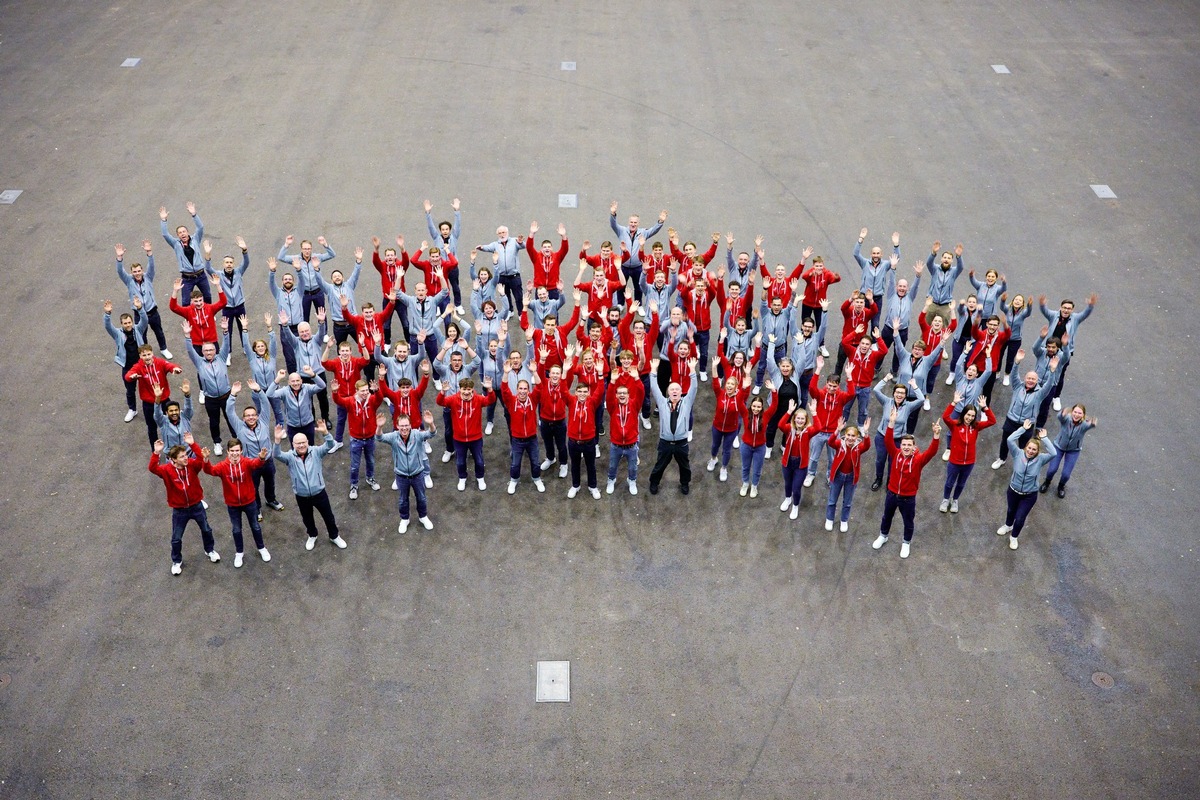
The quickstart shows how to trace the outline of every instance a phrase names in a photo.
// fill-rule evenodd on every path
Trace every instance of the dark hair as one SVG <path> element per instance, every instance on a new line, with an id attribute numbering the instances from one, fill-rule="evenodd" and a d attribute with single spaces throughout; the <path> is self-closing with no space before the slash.
<path id="1" fill-rule="evenodd" d="M 240 449 L 244 449 L 242 443 L 239 439 L 235 437 L 228 440 L 226 444 L 226 448 L 227 450 L 236 446 Z"/>

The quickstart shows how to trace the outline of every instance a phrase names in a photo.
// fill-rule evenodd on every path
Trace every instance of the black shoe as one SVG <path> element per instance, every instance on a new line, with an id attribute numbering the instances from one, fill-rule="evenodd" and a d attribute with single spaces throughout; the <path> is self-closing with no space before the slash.
<path id="1" fill-rule="evenodd" d="M 657 495 L 659 490 L 658 486 L 654 484 L 650 484 L 649 491 L 651 495 Z"/>
<path id="2" fill-rule="evenodd" d="M 871 491 L 877 491 L 880 489 L 882 484 L 880 479 L 876 479 L 871 486 Z"/>
<path id="3" fill-rule="evenodd" d="M 1060 484 L 1057 489 L 1056 493 L 1058 498 L 1064 498 L 1066 493 L 1066 488 L 1064 484 Z"/>
<path id="4" fill-rule="evenodd" d="M 690 489 L 688 485 L 681 485 L 680 490 L 681 494 L 685 495 L 689 494 Z"/>
<path id="5" fill-rule="evenodd" d="M 1043 494 L 1047 492 L 1051 484 L 1051 478 L 1046 478 L 1041 485 L 1039 491 Z"/>

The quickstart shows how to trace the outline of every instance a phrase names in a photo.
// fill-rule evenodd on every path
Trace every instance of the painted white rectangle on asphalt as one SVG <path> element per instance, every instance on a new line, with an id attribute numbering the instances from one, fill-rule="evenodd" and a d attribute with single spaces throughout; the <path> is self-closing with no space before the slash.
<path id="1" fill-rule="evenodd" d="M 560 67 L 561 71 L 576 71 L 576 62 L 572 61 L 562 61 Z"/>
<path id="2" fill-rule="evenodd" d="M 570 702 L 570 661 L 537 661 L 536 702 Z"/>
<path id="3" fill-rule="evenodd" d="M 561 208 L 577 208 L 578 206 L 577 194 L 558 194 L 558 206 Z"/>
<path id="4" fill-rule="evenodd" d="M 131 57 L 125 59 L 120 66 L 128 68 L 135 67 L 139 64 L 141 59 L 136 57 Z"/>
<path id="5" fill-rule="evenodd" d="M 1000 64 L 991 65 L 995 73 L 1000 74 L 1010 74 L 1010 70 L 1008 69 L 1006 65 Z"/>
<path id="6" fill-rule="evenodd" d="M 0 192 L 0 204 L 13 204 L 18 197 L 19 197 L 23 190 L 15 189 L 9 189 Z"/>
<path id="7" fill-rule="evenodd" d="M 1097 185 L 1090 185 L 1090 187 L 1098 198 L 1105 199 L 1117 199 L 1117 195 L 1113 191 L 1108 185 L 1099 184 Z"/>

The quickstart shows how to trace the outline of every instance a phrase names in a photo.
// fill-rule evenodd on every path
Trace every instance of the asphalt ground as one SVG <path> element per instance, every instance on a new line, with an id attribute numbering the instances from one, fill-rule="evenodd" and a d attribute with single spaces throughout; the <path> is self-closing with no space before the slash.
<path id="1" fill-rule="evenodd" d="M 1051 797 L 1194 797 L 1197 793 L 1196 467 L 1193 312 L 1196 306 L 1200 8 L 1195 2 L 747 4 L 280 3 L 0 3 L 0 188 L 24 192 L 0 211 L 0 261 L 5 277 L 0 415 L 0 797 Z M 372 234 L 423 239 L 422 199 L 442 215 L 455 195 L 463 199 L 463 249 L 491 240 L 495 226 L 567 225 L 572 244 L 606 239 L 608 202 L 650 220 L 664 206 L 685 240 L 733 230 L 741 248 L 763 233 L 769 261 L 794 262 L 809 243 L 843 276 L 835 303 L 858 278 L 849 254 L 862 225 L 877 244 L 899 229 L 905 269 L 936 240 L 965 243 L 968 267 L 1003 269 L 1016 292 L 1101 300 L 1080 334 L 1064 397 L 1098 416 L 1066 498 L 1041 497 L 1016 553 L 997 537 L 1007 472 L 976 469 L 957 517 L 936 512 L 942 462 L 927 468 L 912 557 L 871 549 L 883 500 L 861 485 L 848 534 L 823 531 L 819 491 L 808 492 L 796 524 L 778 513 L 778 460 L 769 461 L 755 502 L 702 471 L 712 402 L 703 386 L 693 457 L 695 491 L 683 499 L 669 476 L 660 496 L 565 499 L 565 482 L 504 494 L 504 426 L 487 441 L 489 490 L 456 493 L 448 466 L 435 463 L 434 533 L 397 535 L 394 498 L 387 490 L 347 501 L 347 453 L 332 457 L 327 482 L 350 548 L 306 550 L 294 499 L 265 523 L 273 560 L 236 569 L 218 484 L 205 478 L 223 562 L 205 563 L 194 530 L 185 538 L 183 576 L 168 574 L 169 517 L 161 483 L 146 472 L 142 421 L 127 424 L 100 303 L 124 297 L 112 269 L 112 243 L 155 242 L 164 305 L 172 266 L 155 210 L 195 201 L 219 256 L 245 235 L 254 264 L 246 280 L 251 311 L 267 309 L 264 261 L 288 235 L 330 238 L 343 268 Z M 571 660 L 571 703 L 534 704 L 535 661 Z M 184 354 L 173 316 L 164 311 L 174 354 Z M 1098 200 L 1088 185 L 1110 184 L 1118 199 Z M 578 194 L 578 209 L 558 209 L 559 193 Z M 377 300 L 373 272 L 359 296 Z M 980 441 L 989 461 L 998 433 Z"/>

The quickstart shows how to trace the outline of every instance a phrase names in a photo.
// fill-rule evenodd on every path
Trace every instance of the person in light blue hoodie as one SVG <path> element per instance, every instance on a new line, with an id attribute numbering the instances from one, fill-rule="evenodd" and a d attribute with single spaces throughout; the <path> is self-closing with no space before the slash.
<path id="1" fill-rule="evenodd" d="M 224 332 L 227 366 L 231 357 L 232 347 L 231 341 L 233 322 L 237 321 L 239 332 L 244 331 L 245 299 L 243 277 L 249 266 L 249 257 L 246 242 L 241 236 L 236 236 L 235 241 L 241 251 L 242 259 L 241 265 L 236 267 L 233 256 L 227 255 L 223 257 L 221 273 L 214 271 L 208 256 L 211 251 L 211 242 L 205 242 L 206 255 L 204 271 L 219 278 L 221 289 L 226 297 L 226 304 L 222 311 L 223 317 L 229 321 L 229 328 Z"/>
<path id="2" fill-rule="evenodd" d="M 107 300 L 104 303 L 104 325 L 106 331 L 114 341 L 116 350 L 113 361 L 119 365 L 126 392 L 127 411 L 124 420 L 127 424 L 136 416 L 137 380 L 129 380 L 124 377 L 139 361 L 139 348 L 146 343 L 147 321 L 143 314 L 135 324 L 133 314 L 120 314 L 120 328 L 115 327 L 111 322 L 112 302 Z M 135 299 L 139 306 L 141 300 Z"/>
<path id="3" fill-rule="evenodd" d="M 1060 430 L 1055 442 L 1057 453 L 1049 463 L 1045 478 L 1040 487 L 1041 494 L 1047 492 L 1056 473 L 1061 465 L 1064 469 L 1056 491 L 1058 499 L 1065 497 L 1066 487 L 1081 451 L 1083 436 L 1098 425 L 1097 417 L 1086 417 L 1086 407 L 1081 404 L 1076 404 L 1068 411 L 1063 411 L 1058 414 Z"/>
<path id="4" fill-rule="evenodd" d="M 376 438 L 379 442 L 389 445 L 392 453 L 396 487 L 399 491 L 398 506 L 400 521 L 398 532 L 402 534 L 407 531 L 410 521 L 409 489 L 415 496 L 418 521 L 427 530 L 432 530 L 433 524 L 428 515 L 427 500 L 423 475 L 428 468 L 425 456 L 425 443 L 436 434 L 432 411 L 424 410 L 422 417 L 423 427 L 413 430 L 409 416 L 403 413 L 397 417 L 395 431 L 384 433 L 388 415 L 383 410 L 378 413 Z"/>
<path id="5" fill-rule="evenodd" d="M 1009 535 L 1009 548 L 1015 551 L 1018 547 L 1018 540 L 1028 516 L 1038 497 L 1039 475 L 1043 466 L 1055 457 L 1057 451 L 1044 429 L 1038 429 L 1036 439 L 1031 437 L 1022 448 L 1018 441 L 1032 429 L 1033 421 L 1027 417 L 1022 426 L 1008 436 L 1007 443 L 1013 459 L 1013 472 L 1007 490 L 1007 510 L 1005 522 L 997 530 L 997 535 Z"/>
<path id="6" fill-rule="evenodd" d="M 142 264 L 134 262 L 126 272 L 122 259 L 126 251 L 123 245 L 118 242 L 114 247 L 116 254 L 116 270 L 118 277 L 126 287 L 131 307 L 146 317 L 150 329 L 155 333 L 162 356 L 168 360 L 172 357 L 168 349 L 160 315 L 154 293 L 153 281 L 155 276 L 155 265 L 150 240 L 144 239 L 142 245 L 148 261 L 144 270 Z"/>
<path id="7" fill-rule="evenodd" d="M 193 347 L 185 348 L 197 370 L 199 385 L 205 401 L 204 405 L 209 421 L 209 431 L 214 443 L 212 452 L 218 456 L 222 454 L 220 427 L 221 416 L 225 413 L 225 402 L 231 388 L 228 371 L 223 359 L 227 354 L 227 339 L 223 339 L 220 352 L 211 342 L 206 342 L 202 347 L 202 354 L 198 355 Z M 235 438 L 233 427 L 226 414 L 226 425 L 229 431 L 229 438 Z M 227 320 L 222 320 L 223 328 L 228 326 Z M 186 336 L 188 325 L 185 321 L 184 326 Z"/>
<path id="8" fill-rule="evenodd" d="M 203 296 L 206 305 L 212 302 L 208 279 L 205 279 L 204 260 L 200 247 L 203 242 L 204 226 L 197 214 L 196 205 L 189 201 L 185 206 L 196 225 L 194 238 L 191 236 L 186 226 L 181 225 L 176 228 L 174 237 L 167 226 L 168 212 L 164 205 L 159 211 L 161 233 L 164 239 L 173 249 L 178 261 L 180 276 L 183 282 L 183 297 L 190 297 L 192 290 L 198 288 Z"/>
<path id="9" fill-rule="evenodd" d="M 347 542 L 341 537 L 326 490 L 323 472 L 323 459 L 333 451 L 334 440 L 330 437 L 324 421 L 317 422 L 316 431 L 325 436 L 321 446 L 310 447 L 308 437 L 301 432 L 292 436 L 292 451 L 282 451 L 279 445 L 287 435 L 285 428 L 276 425 L 273 453 L 275 460 L 288 465 L 291 483 L 308 537 L 304 549 L 311 551 L 315 546 L 317 539 L 314 511 L 319 512 L 325 524 L 331 543 L 341 549 L 347 548 Z"/>

